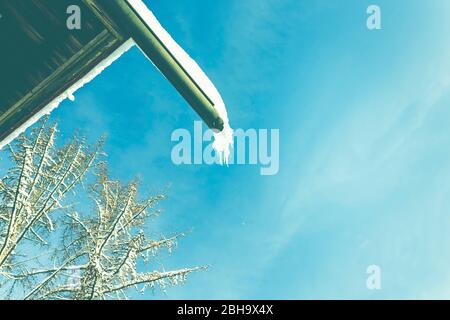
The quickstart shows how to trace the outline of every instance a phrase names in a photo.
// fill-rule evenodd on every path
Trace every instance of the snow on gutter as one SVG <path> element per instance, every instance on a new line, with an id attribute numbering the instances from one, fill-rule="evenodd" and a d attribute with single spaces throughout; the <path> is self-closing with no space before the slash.
<path id="1" fill-rule="evenodd" d="M 212 103 L 214 108 L 217 112 L 223 121 L 223 129 L 219 132 L 214 129 L 214 138 L 213 147 L 218 153 L 222 162 L 228 163 L 228 160 L 233 140 L 233 131 L 230 126 L 226 108 L 223 100 L 220 94 L 210 79 L 206 75 L 196 62 L 183 50 L 162 26 L 154 15 L 141 0 L 126 0 L 129 4 L 140 17 L 157 38 L 170 53 L 173 58 L 177 61 Z"/>
<path id="2" fill-rule="evenodd" d="M 134 44 L 133 40 L 129 39 L 118 48 L 109 56 L 102 61 L 82 78 L 75 83 L 63 93 L 54 99 L 46 106 L 30 118 L 18 128 L 9 135 L 2 141 L 0 143 L 0 150 L 21 134 L 28 128 L 37 122 L 42 116 L 50 114 L 54 109 L 58 107 L 61 102 L 67 98 L 72 101 L 75 101 L 74 93 L 83 86 L 91 81 L 116 60 L 124 53 L 130 49 Z"/>

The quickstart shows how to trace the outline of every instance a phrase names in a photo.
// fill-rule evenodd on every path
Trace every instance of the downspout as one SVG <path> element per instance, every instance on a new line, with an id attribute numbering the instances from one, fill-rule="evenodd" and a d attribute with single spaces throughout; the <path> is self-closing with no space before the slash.
<path id="1" fill-rule="evenodd" d="M 224 121 L 220 116 L 212 100 L 195 81 L 165 46 L 163 42 L 158 37 L 142 19 L 139 15 L 130 5 L 126 0 L 86 0 L 85 1 L 96 7 L 102 14 L 106 14 L 119 29 L 123 36 L 132 38 L 135 42 L 145 54 L 163 74 L 210 128 L 219 131 L 224 130 Z"/>

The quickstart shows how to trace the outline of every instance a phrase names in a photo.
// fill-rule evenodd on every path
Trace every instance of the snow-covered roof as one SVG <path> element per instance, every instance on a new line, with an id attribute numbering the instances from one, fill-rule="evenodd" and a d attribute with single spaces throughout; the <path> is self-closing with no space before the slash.
<path id="1" fill-rule="evenodd" d="M 152 33 L 170 55 L 193 82 L 212 104 L 214 109 L 223 121 L 223 131 L 214 133 L 215 140 L 213 144 L 214 148 L 222 155 L 222 159 L 226 162 L 229 155 L 229 151 L 232 141 L 232 130 L 229 124 L 227 112 L 223 99 L 214 85 L 195 61 L 179 46 L 165 29 L 161 25 L 154 15 L 141 0 L 124 0 L 133 10 L 137 14 L 139 18 Z M 0 143 L 0 149 L 9 143 L 44 115 L 49 113 L 53 110 L 66 98 L 73 100 L 75 92 L 93 79 L 131 47 L 135 44 L 133 39 L 124 39 L 122 44 L 104 59 L 95 65 L 77 80 L 70 85 L 61 82 L 61 86 L 65 86 L 64 91 L 52 97 L 52 99 L 38 110 L 29 114 L 27 119 L 14 128 L 6 137 L 2 137 Z"/>

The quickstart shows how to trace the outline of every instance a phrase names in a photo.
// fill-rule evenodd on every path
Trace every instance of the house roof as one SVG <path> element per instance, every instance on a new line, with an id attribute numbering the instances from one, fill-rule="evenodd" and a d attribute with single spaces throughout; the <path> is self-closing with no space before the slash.
<path id="1" fill-rule="evenodd" d="M 93 13 L 83 1 L 63 0 L 54 1 L 24 0 L 0 1 L 0 39 L 2 43 L 2 49 L 0 53 L 0 81 L 2 85 L 0 91 L 0 141 L 4 140 L 37 114 L 79 80 L 85 76 L 97 65 L 125 43 L 127 39 Z M 80 6 L 82 14 L 83 28 L 79 30 L 69 30 L 66 25 L 67 16 L 67 7 L 75 3 Z"/>
<path id="2" fill-rule="evenodd" d="M 2 0 L 0 4 L 0 40 L 3 46 L 0 55 L 0 149 L 44 114 L 48 113 L 64 99 L 72 97 L 73 92 L 90 80 L 131 46 L 135 42 L 210 127 L 221 130 L 228 121 L 223 101 L 212 83 L 198 66 L 175 42 L 163 28 L 141 0 Z M 71 30 L 65 25 L 68 17 L 67 8 L 72 5 L 79 6 L 82 16 L 82 29 Z"/>

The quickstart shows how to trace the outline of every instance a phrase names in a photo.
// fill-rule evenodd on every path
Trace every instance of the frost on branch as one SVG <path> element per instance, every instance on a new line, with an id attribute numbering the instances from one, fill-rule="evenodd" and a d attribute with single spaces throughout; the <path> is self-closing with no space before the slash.
<path id="1" fill-rule="evenodd" d="M 12 166 L 5 177 L 0 180 L 0 296 L 30 299 L 128 299 L 133 291 L 143 293 L 148 288 L 152 290 L 158 287 L 164 290 L 169 285 L 178 285 L 184 283 L 188 274 L 203 268 L 186 268 L 167 272 L 159 266 L 158 255 L 162 248 L 171 253 L 182 233 L 166 238 L 153 239 L 148 236 L 148 221 L 158 214 L 157 205 L 165 196 L 159 195 L 140 200 L 137 193 L 138 182 L 126 184 L 110 179 L 104 162 L 99 161 L 101 143 L 89 148 L 81 138 L 74 138 L 61 148 L 55 146 L 56 125 L 47 127 L 45 119 L 29 136 L 22 135 L 9 150 Z M 47 254 L 29 257 L 28 252 L 39 252 L 38 248 Z M 81 183 L 83 179 L 87 182 L 87 186 Z M 77 206 L 75 202 L 83 204 Z"/>
<path id="2" fill-rule="evenodd" d="M 21 135 L 14 144 L 9 146 L 9 154 L 12 166 L 7 173 L 0 181 L 0 272 L 7 274 L 10 270 L 10 266 L 14 263 L 16 250 L 19 244 L 24 241 L 28 241 L 46 244 L 45 238 L 54 228 L 52 214 L 62 208 L 61 201 L 80 181 L 93 164 L 98 152 L 99 146 L 90 150 L 81 139 L 74 139 L 60 148 L 55 148 L 54 143 L 57 125 L 47 126 L 43 120 L 39 127 L 33 130 L 29 136 Z"/>

